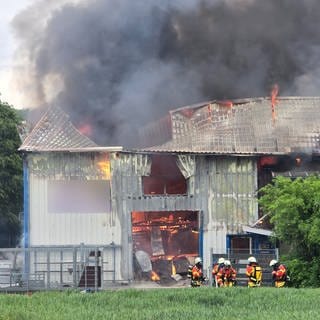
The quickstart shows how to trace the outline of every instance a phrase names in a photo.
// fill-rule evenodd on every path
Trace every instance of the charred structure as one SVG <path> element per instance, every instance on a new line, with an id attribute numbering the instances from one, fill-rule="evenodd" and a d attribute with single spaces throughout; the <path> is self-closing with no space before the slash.
<path id="1" fill-rule="evenodd" d="M 138 149 L 124 149 L 120 147 L 100 147 L 82 134 L 71 124 L 64 112 L 55 108 L 49 109 L 25 140 L 20 149 L 24 154 L 25 180 L 25 204 L 26 247 L 45 245 L 77 245 L 81 243 L 92 245 L 115 244 L 119 249 L 114 262 L 117 281 L 129 282 L 133 280 L 147 279 L 167 284 L 186 277 L 187 265 L 197 256 L 202 256 L 205 269 L 210 267 L 214 255 L 230 252 L 237 253 L 267 252 L 275 248 L 268 238 L 272 232 L 265 224 L 260 224 L 262 216 L 257 203 L 257 191 L 279 174 L 294 177 L 320 173 L 319 151 L 319 117 L 320 99 L 316 97 L 278 97 L 273 100 L 269 98 L 259 98 L 230 101 L 211 101 L 170 111 L 165 120 L 152 124 L 141 130 L 141 140 L 145 144 Z M 103 288 L 109 280 L 107 274 L 102 274 L 100 281 Z"/>

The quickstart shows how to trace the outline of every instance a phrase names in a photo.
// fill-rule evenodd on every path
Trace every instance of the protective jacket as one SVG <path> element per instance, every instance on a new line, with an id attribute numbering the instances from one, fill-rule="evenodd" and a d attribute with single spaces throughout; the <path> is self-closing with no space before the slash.
<path id="1" fill-rule="evenodd" d="M 194 265 L 192 268 L 191 275 L 191 286 L 194 287 L 198 287 L 202 285 L 205 279 L 204 278 L 203 274 L 202 267 L 198 265 Z"/>
<path id="2" fill-rule="evenodd" d="M 223 286 L 226 287 L 230 287 L 234 286 L 234 285 L 236 281 L 236 277 L 237 273 L 235 269 L 231 266 L 225 266 L 223 269 Z"/>
<path id="3" fill-rule="evenodd" d="M 248 287 L 257 287 L 261 286 L 262 280 L 262 268 L 258 264 L 253 262 L 246 266 L 246 275 L 248 278 Z"/>
<path id="4" fill-rule="evenodd" d="M 222 262 L 221 264 L 217 263 L 215 264 L 214 265 L 212 271 L 212 275 L 215 276 L 217 275 L 220 269 L 224 267 L 224 265 Z"/>
<path id="5" fill-rule="evenodd" d="M 216 275 L 215 280 L 216 278 L 216 283 L 218 287 L 223 287 L 224 285 L 224 267 L 223 267 L 219 269 L 217 274 Z"/>
<path id="6" fill-rule="evenodd" d="M 218 286 L 218 283 L 217 279 L 218 280 L 217 276 L 220 270 L 223 269 L 224 265 L 223 263 L 219 264 L 220 263 L 216 263 L 213 267 L 212 272 L 212 276 L 214 283 L 215 286 Z"/>
<path id="7" fill-rule="evenodd" d="M 272 272 L 272 275 L 275 287 L 279 288 L 285 286 L 287 279 L 287 271 L 286 267 L 282 264 L 278 265 L 277 264 Z"/>

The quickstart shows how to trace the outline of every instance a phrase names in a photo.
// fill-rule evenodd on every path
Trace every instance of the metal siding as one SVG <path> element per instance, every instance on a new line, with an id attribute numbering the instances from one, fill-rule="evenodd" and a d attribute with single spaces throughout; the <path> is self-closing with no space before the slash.
<path id="1" fill-rule="evenodd" d="M 109 244 L 114 240 L 109 230 L 108 217 L 109 213 L 101 214 L 69 213 L 49 214 L 47 208 L 47 182 L 45 178 L 30 176 L 31 195 L 33 195 L 30 200 L 30 223 L 31 227 L 30 234 L 30 246 L 43 245 L 76 245 L 83 243 L 90 245 Z"/>
<path id="2" fill-rule="evenodd" d="M 242 233 L 242 225 L 246 225 L 256 221 L 258 212 L 257 209 L 257 202 L 255 196 L 257 185 L 257 172 L 255 158 L 217 157 L 205 157 L 207 164 L 203 163 L 200 170 L 202 175 L 202 186 L 206 187 L 208 196 L 207 217 L 207 232 L 204 236 L 204 252 L 205 254 L 204 261 L 210 264 L 210 251 L 217 253 L 226 253 L 226 238 L 227 234 L 237 234 Z M 206 175 L 209 179 L 204 179 Z"/>
<path id="3" fill-rule="evenodd" d="M 127 257 L 128 261 L 132 260 L 131 235 L 131 211 L 171 211 L 185 210 L 202 211 L 203 217 L 203 229 L 200 244 L 200 250 L 203 254 L 205 264 L 210 262 L 210 248 L 217 252 L 226 252 L 226 235 L 230 233 L 242 233 L 242 224 L 248 224 L 257 218 L 257 207 L 255 198 L 256 184 L 256 175 L 255 160 L 248 158 L 201 156 L 196 156 L 196 173 L 189 183 L 191 187 L 186 196 L 144 196 L 141 184 L 141 175 L 136 171 L 136 154 L 121 154 L 116 163 L 117 171 L 113 179 L 113 185 L 116 186 L 118 200 L 123 199 L 117 203 L 117 211 L 122 214 L 122 235 L 129 235 L 127 239 L 122 239 L 122 245 L 130 251 Z M 132 272 L 129 266 L 128 273 Z"/>
<path id="4" fill-rule="evenodd" d="M 143 164 L 138 154 L 120 153 L 111 155 L 111 202 L 112 212 L 108 214 L 62 214 L 56 215 L 48 214 L 46 206 L 47 202 L 46 178 L 35 174 L 30 174 L 30 226 L 30 241 L 32 245 L 75 244 L 82 242 L 86 244 L 108 244 L 113 242 L 122 246 L 119 258 L 121 276 L 125 279 L 131 280 L 133 275 L 132 264 L 132 244 L 131 211 L 170 211 L 189 210 L 202 212 L 203 231 L 200 244 L 205 266 L 210 263 L 210 251 L 223 253 L 226 249 L 226 235 L 230 233 L 237 233 L 242 232 L 242 225 L 255 221 L 257 217 L 257 206 L 255 197 L 256 185 L 256 166 L 254 158 L 244 158 L 208 156 L 200 155 L 196 156 L 196 175 L 189 179 L 189 188 L 187 196 L 144 196 L 141 180 L 143 175 L 141 171 Z M 74 159 L 75 163 L 69 167 L 74 169 L 77 163 L 91 163 L 82 159 Z M 85 168 L 79 172 L 89 172 Z"/>
<path id="5" fill-rule="evenodd" d="M 43 245 L 76 245 L 83 243 L 90 245 L 99 245 L 119 241 L 120 236 L 119 224 L 113 213 L 83 213 L 79 214 L 75 213 L 65 213 L 49 214 L 47 206 L 48 200 L 48 191 L 47 186 L 48 180 L 57 177 L 60 179 L 67 179 L 78 174 L 91 176 L 94 179 L 102 179 L 98 172 L 94 168 L 95 159 L 90 154 L 74 155 L 67 154 L 64 158 L 63 154 L 55 155 L 42 154 L 29 157 L 32 169 L 30 172 L 29 184 L 30 188 L 30 246 Z M 78 163 L 87 164 L 87 167 L 77 169 Z"/>

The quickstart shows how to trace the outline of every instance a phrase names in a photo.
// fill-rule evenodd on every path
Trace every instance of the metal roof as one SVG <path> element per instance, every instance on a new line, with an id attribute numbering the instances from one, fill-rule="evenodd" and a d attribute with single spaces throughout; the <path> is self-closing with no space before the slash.
<path id="1" fill-rule="evenodd" d="M 168 116 L 157 122 L 152 123 L 142 130 L 143 135 L 138 138 L 144 145 L 135 151 L 144 152 L 193 153 L 227 154 L 232 155 L 285 154 L 297 152 L 312 153 L 320 153 L 320 97 L 278 97 L 273 105 L 270 98 L 253 98 L 230 101 L 210 101 L 180 108 L 170 111 Z M 19 149 L 21 151 L 57 151 L 80 152 L 111 151 L 121 151 L 123 147 L 101 147 L 80 132 L 74 127 L 66 113 L 57 107 L 50 107 L 24 141 Z"/>
<path id="2" fill-rule="evenodd" d="M 320 97 L 278 97 L 273 105 L 270 98 L 254 98 L 230 101 L 210 101 L 177 109 L 170 112 L 170 122 L 171 138 L 160 144 L 154 146 L 150 140 L 146 147 L 139 150 L 158 152 L 181 152 L 227 154 L 286 154 L 296 152 L 312 153 L 318 151 L 320 146 Z M 155 124 L 154 128 L 158 133 L 158 140 L 160 135 L 159 128 Z M 149 136 L 152 136 L 152 129 L 149 128 Z M 167 137 L 169 132 L 165 132 L 162 137 Z M 148 131 L 143 133 L 148 135 Z"/>
<path id="3" fill-rule="evenodd" d="M 78 152 L 92 151 L 96 149 L 101 149 L 98 145 L 82 134 L 74 127 L 66 113 L 60 107 L 51 107 L 46 112 L 30 133 L 25 139 L 19 149 L 21 151 L 80 151 Z"/>

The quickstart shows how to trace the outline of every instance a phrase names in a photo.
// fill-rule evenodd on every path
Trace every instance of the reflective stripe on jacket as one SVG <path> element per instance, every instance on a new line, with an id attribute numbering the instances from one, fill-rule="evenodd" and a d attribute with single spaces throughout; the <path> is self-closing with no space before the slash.
<path id="1" fill-rule="evenodd" d="M 262 281 L 262 269 L 258 264 L 254 263 L 247 265 L 246 272 L 246 274 L 248 278 L 248 286 L 251 287 L 260 286 Z"/>

